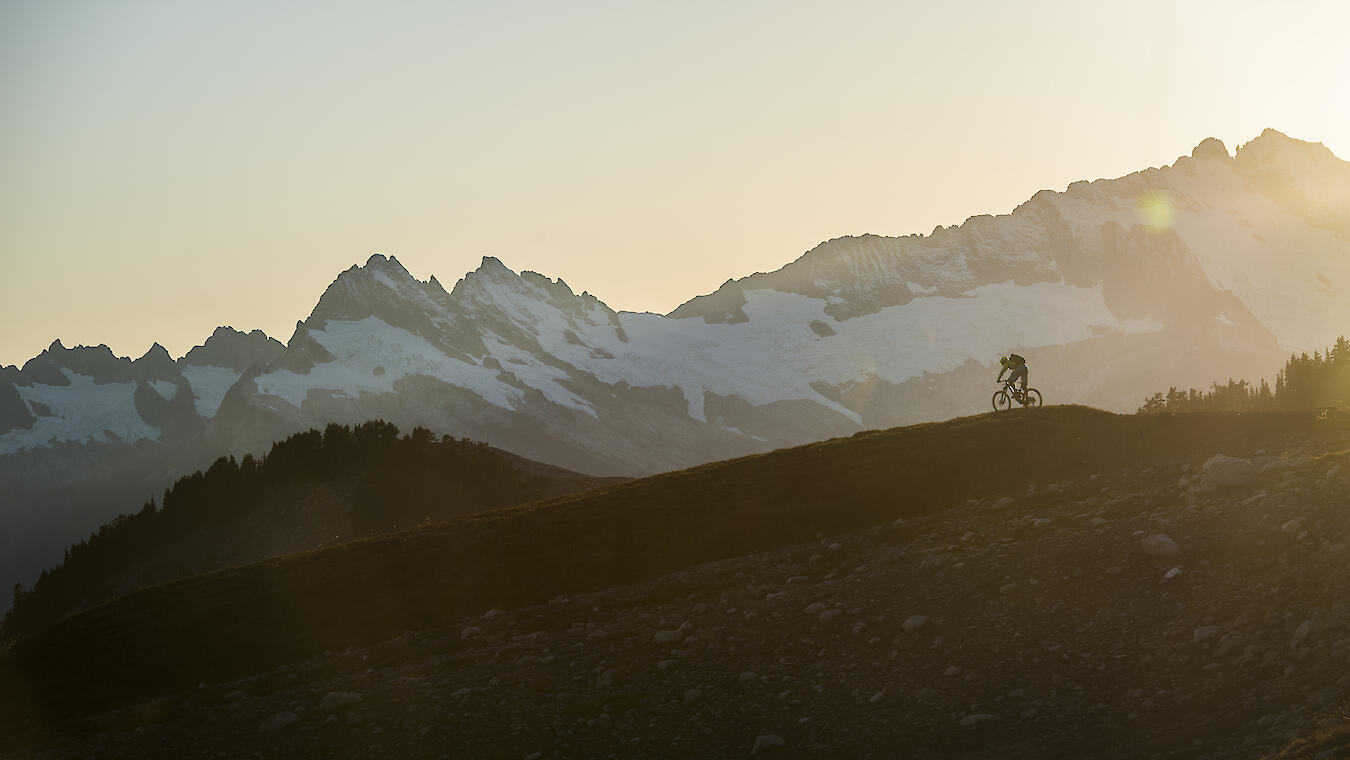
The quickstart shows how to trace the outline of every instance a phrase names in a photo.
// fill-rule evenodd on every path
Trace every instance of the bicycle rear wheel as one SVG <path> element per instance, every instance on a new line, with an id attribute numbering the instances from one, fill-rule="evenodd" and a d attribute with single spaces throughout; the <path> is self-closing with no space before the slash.
<path id="1" fill-rule="evenodd" d="M 1001 411 L 1010 409 L 1013 403 L 1011 398 L 1004 390 L 1000 389 L 993 394 L 992 401 L 993 407 L 995 411 Z"/>
<path id="2" fill-rule="evenodd" d="M 1036 389 L 1030 388 L 1025 391 L 1025 393 L 1027 400 L 1026 407 L 1031 408 L 1043 406 L 1042 394 Z"/>

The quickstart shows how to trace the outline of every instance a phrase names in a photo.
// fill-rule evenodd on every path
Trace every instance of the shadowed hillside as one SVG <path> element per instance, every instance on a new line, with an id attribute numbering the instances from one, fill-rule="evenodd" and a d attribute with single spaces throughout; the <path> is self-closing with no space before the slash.
<path id="1" fill-rule="evenodd" d="M 414 526 L 443 521 L 453 516 L 582 491 L 618 480 L 591 477 L 528 460 L 474 441 L 432 436 L 424 427 L 400 437 L 398 427 L 380 420 L 349 427 L 337 424 L 296 434 L 274 444 L 263 457 L 221 457 L 208 469 L 185 476 L 166 489 L 159 505 L 152 498 L 136 513 L 120 515 L 85 540 L 67 548 L 62 564 L 42 572 L 31 592 L 15 587 L 12 608 L 5 616 L 0 641 L 21 638 L 45 628 L 70 613 L 157 583 Z"/>
<path id="2" fill-rule="evenodd" d="M 219 572 L 140 591 L 71 618 L 16 647 L 8 657 L 7 714 L 25 714 L 42 722 L 218 680 L 239 677 L 324 652 L 379 641 L 403 632 L 461 624 L 465 616 L 641 581 L 710 561 L 744 556 L 903 519 L 940 518 L 952 506 L 1024 490 L 1027 484 L 1089 479 L 1093 475 L 1223 453 L 1243 454 L 1291 441 L 1343 440 L 1350 425 L 1342 418 L 1292 414 L 1119 416 L 1079 407 L 1052 407 L 875 432 L 625 483 L 583 495 L 459 518 L 438 525 Z"/>

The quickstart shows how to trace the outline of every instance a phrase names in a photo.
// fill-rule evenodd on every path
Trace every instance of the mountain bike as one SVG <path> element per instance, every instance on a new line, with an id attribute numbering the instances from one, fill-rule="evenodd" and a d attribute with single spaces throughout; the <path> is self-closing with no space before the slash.
<path id="1" fill-rule="evenodd" d="M 1025 408 L 1029 408 L 1042 406 L 1043 402 L 1041 393 L 1036 388 L 1028 388 L 1024 391 L 1016 387 L 1013 382 L 1003 382 L 992 398 L 993 408 L 997 411 L 1011 409 L 1015 402 Z"/>

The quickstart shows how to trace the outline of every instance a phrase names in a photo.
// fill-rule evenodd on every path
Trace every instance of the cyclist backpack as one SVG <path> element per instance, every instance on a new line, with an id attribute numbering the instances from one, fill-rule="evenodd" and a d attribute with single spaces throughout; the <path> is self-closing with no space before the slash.
<path id="1" fill-rule="evenodd" d="M 1020 366 L 1027 364 L 1026 359 L 1017 354 L 1013 353 L 1008 356 L 1009 363 L 1015 366 Z"/>

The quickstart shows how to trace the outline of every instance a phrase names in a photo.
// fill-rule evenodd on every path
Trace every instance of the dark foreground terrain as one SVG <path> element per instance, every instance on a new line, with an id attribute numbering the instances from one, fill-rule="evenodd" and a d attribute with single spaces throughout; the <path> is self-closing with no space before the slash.
<path id="1" fill-rule="evenodd" d="M 526 507 L 158 587 L 82 613 L 8 654 L 3 752 L 15 757 L 740 757 L 1183 758 L 1350 757 L 1350 601 L 1350 421 L 1319 415 L 1120 417 L 1078 408 L 1051 408 L 873 433 L 630 483 L 579 497 Z M 1014 429 L 1023 432 L 1023 451 L 998 452 Z"/>

